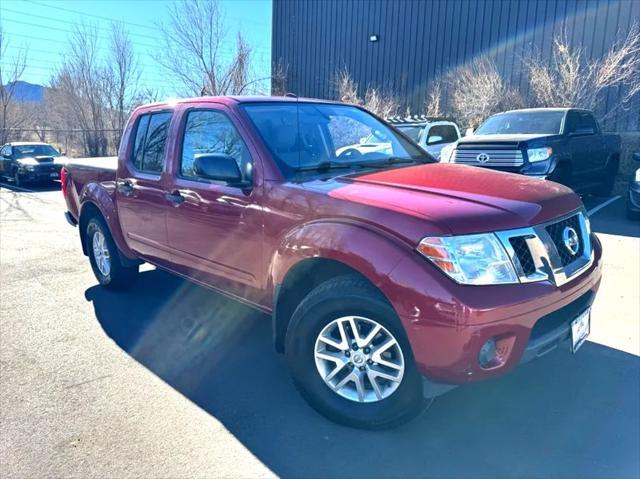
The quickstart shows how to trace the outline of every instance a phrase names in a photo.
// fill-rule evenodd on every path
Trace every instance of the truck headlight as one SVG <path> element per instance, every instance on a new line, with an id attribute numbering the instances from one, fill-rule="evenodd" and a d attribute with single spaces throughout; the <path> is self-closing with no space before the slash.
<path id="1" fill-rule="evenodd" d="M 518 279 L 512 263 L 503 247 L 495 235 L 490 233 L 459 236 L 437 237 L 429 237 L 422 239 L 417 248 L 419 252 L 455 281 L 462 284 L 475 285 L 490 285 L 495 284 L 518 283 Z"/>
<path id="2" fill-rule="evenodd" d="M 548 147 L 542 148 L 533 148 L 527 150 L 527 154 L 529 162 L 533 163 L 542 161 L 546 160 L 551 157 L 552 153 L 552 148 Z"/>

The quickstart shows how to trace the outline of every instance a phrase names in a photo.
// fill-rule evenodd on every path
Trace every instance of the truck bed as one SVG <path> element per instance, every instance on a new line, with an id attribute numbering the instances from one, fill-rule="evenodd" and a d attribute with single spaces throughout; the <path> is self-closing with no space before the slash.
<path id="1" fill-rule="evenodd" d="M 100 183 L 111 195 L 115 190 L 116 174 L 118 157 L 104 157 L 82 158 L 70 159 L 64 167 L 67 171 L 70 178 L 69 186 L 68 207 L 71 214 L 77 219 L 79 212 L 78 210 L 80 194 L 85 186 L 90 183 Z"/>

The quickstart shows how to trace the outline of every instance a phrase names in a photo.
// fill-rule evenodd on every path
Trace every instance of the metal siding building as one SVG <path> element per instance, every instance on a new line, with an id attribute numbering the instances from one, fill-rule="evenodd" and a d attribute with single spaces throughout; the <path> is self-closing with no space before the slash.
<path id="1" fill-rule="evenodd" d="M 335 98 L 334 80 L 336 71 L 346 68 L 361 88 L 371 85 L 391 92 L 418 114 L 423 108 L 426 90 L 431 80 L 458 66 L 484 55 L 493 59 L 501 72 L 511 85 L 518 86 L 525 98 L 528 94 L 526 73 L 520 68 L 523 53 L 534 50 L 550 60 L 553 37 L 564 32 L 572 45 L 580 47 L 587 58 L 597 58 L 607 51 L 621 35 L 626 34 L 634 21 L 640 21 L 640 0 L 273 0 L 273 20 L 272 59 L 286 69 L 287 89 L 301 96 Z M 640 114 L 637 104 L 633 110 L 611 118 L 604 127 L 623 131 L 640 130 Z M 606 111 L 618 92 L 610 92 L 601 108 Z M 378 35 L 378 42 L 369 42 L 369 35 Z"/>

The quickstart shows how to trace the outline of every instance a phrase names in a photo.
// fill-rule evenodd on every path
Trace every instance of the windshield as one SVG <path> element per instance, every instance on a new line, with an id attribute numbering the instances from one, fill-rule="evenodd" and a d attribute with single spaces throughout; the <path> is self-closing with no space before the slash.
<path id="1" fill-rule="evenodd" d="M 60 153 L 54 148 L 49 145 L 21 145 L 17 146 L 13 146 L 12 148 L 14 156 L 16 159 L 28 157 L 49 156 L 51 157 L 60 156 Z"/>
<path id="2" fill-rule="evenodd" d="M 408 136 L 414 141 L 418 143 L 420 141 L 420 137 L 423 127 L 421 126 L 397 126 L 396 128 L 401 131 Z"/>
<path id="3" fill-rule="evenodd" d="M 561 127 L 565 112 L 561 111 L 515 111 L 492 116 L 488 119 L 473 133 L 479 135 L 502 134 L 559 134 L 561 131 Z"/>
<path id="4" fill-rule="evenodd" d="M 373 166 L 385 161 L 394 162 L 430 161 L 430 157 L 416 146 L 407 141 L 385 124 L 361 109 L 347 105 L 311 103 L 283 103 L 247 103 L 243 108 L 256 128 L 278 164 L 284 176 L 289 178 L 300 171 L 323 170 L 338 168 Z"/>

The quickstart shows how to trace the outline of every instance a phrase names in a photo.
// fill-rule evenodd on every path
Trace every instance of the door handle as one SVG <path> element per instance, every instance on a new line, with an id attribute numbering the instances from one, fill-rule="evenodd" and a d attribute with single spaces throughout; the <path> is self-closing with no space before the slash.
<path id="1" fill-rule="evenodd" d="M 185 200 L 185 199 L 178 190 L 177 190 L 170 193 L 165 193 L 165 195 L 164 195 L 166 199 L 174 204 L 174 206 L 178 206 L 182 204 Z"/>
<path id="2" fill-rule="evenodd" d="M 134 189 L 134 185 L 132 181 L 130 180 L 122 180 L 117 183 L 117 190 L 121 193 L 127 196 L 131 195 L 133 193 Z"/>

